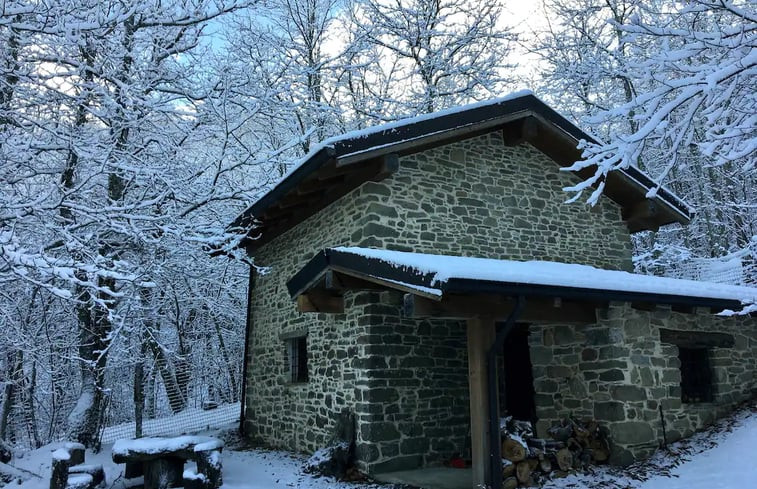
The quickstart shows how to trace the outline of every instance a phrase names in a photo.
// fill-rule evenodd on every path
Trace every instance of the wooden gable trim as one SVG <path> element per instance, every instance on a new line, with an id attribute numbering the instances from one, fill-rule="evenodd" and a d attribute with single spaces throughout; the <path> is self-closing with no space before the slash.
<path id="1" fill-rule="evenodd" d="M 594 141 L 590 136 L 534 96 L 527 94 L 450 113 L 434 114 L 423 118 L 351 138 L 339 139 L 312 155 L 269 192 L 241 214 L 228 228 L 232 232 L 242 228 L 250 235 L 242 243 L 250 253 L 367 181 L 384 179 L 395 170 L 386 168 L 373 172 L 364 169 L 384 160 L 387 154 L 402 156 L 498 130 L 502 131 L 504 144 L 513 145 L 529 142 L 561 166 L 570 165 L 581 156 L 576 144 L 580 139 Z M 646 229 L 656 229 L 661 225 L 673 222 L 687 223 L 690 219 L 688 207 L 664 188 L 657 189 L 657 195 L 653 200 L 659 204 L 655 214 L 641 214 L 634 209 L 637 203 L 645 201 L 648 189 L 656 187 L 655 182 L 634 167 L 609 173 L 606 177 L 604 194 L 617 203 L 632 217 L 627 221 L 630 232 Z M 576 172 L 583 179 L 594 174 L 591 168 Z"/>

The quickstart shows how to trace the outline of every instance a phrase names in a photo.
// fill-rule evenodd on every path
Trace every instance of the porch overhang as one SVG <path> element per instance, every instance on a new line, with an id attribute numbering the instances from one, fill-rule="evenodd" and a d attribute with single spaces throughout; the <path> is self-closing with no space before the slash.
<path id="1" fill-rule="evenodd" d="M 593 322 L 594 309 L 610 302 L 628 302 L 642 308 L 668 304 L 674 310 L 686 312 L 694 308 L 710 308 L 714 313 L 726 310 L 740 310 L 744 304 L 757 302 L 757 289 L 668 278 L 647 276 L 580 265 L 549 262 L 524 262 L 402 252 L 357 248 L 331 248 L 321 251 L 287 282 L 289 292 L 303 312 L 341 312 L 343 293 L 347 290 L 396 290 L 406 293 L 404 312 L 409 317 L 467 318 L 486 315 L 497 319 L 506 318 L 513 307 L 515 296 L 528 297 L 529 303 L 522 315 L 522 321 L 564 321 Z"/>
<path id="2" fill-rule="evenodd" d="M 496 358 L 516 321 L 590 324 L 597 323 L 596 310 L 612 301 L 630 302 L 641 308 L 664 304 L 685 312 L 697 307 L 708 307 L 715 311 L 741 309 L 744 303 L 757 302 L 757 288 L 714 285 L 710 287 L 697 282 L 637 275 L 625 272 L 602 270 L 587 266 L 545 262 L 522 262 L 356 248 L 329 248 L 319 253 L 286 283 L 301 312 L 344 313 L 344 293 L 349 290 L 391 290 L 404 292 L 403 315 L 410 318 L 440 318 L 465 320 L 467 325 L 468 376 L 470 400 L 472 468 L 474 487 L 502 487 Z"/>

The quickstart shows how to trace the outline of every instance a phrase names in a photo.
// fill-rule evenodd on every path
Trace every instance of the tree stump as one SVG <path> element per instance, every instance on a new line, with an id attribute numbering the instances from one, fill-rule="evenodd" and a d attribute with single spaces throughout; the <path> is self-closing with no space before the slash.
<path id="1" fill-rule="evenodd" d="M 52 472 L 50 482 L 50 489 L 66 489 L 68 482 L 68 473 L 70 456 L 67 450 L 63 449 L 58 449 L 53 452 L 52 457 Z"/>
<path id="2" fill-rule="evenodd" d="M 66 489 L 91 489 L 95 487 L 92 476 L 88 474 L 84 473 L 72 475 L 68 478 Z"/>
<path id="3" fill-rule="evenodd" d="M 85 463 L 85 447 L 82 443 L 68 442 L 64 446 L 65 450 L 67 450 L 70 456 L 70 465 L 79 465 Z"/>
<path id="4" fill-rule="evenodd" d="M 211 489 L 218 489 L 222 484 L 222 469 L 221 454 L 220 450 L 211 450 L 207 451 L 203 451 L 195 452 L 198 474 L 204 476 L 206 483 L 205 487 Z"/>
<path id="5" fill-rule="evenodd" d="M 170 487 L 179 487 L 183 482 L 183 473 L 184 459 L 173 457 L 167 457 L 144 462 L 144 487 L 154 489 L 166 489 Z"/>

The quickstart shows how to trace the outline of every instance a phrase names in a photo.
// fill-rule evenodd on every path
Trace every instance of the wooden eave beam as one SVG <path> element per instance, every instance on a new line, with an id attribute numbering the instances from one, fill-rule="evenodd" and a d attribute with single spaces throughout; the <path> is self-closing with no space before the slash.
<path id="1" fill-rule="evenodd" d="M 487 316 L 499 319 L 504 319 L 508 317 L 515 307 L 515 301 L 508 297 L 487 295 L 457 296 L 444 297 L 438 302 L 409 293 L 404 296 L 404 303 L 403 312 L 406 317 L 419 319 L 424 318 L 439 318 L 459 320 L 466 320 L 474 317 Z M 535 323 L 550 323 L 559 322 L 566 323 L 589 324 L 596 323 L 596 304 L 534 297 L 529 299 L 518 320 Z"/>
<path id="2" fill-rule="evenodd" d="M 282 202 L 263 213 L 259 220 L 265 224 L 265 231 L 259 240 L 255 240 L 254 245 L 248 251 L 253 251 L 321 210 L 367 181 L 380 181 L 398 170 L 399 164 L 396 155 L 388 155 L 368 163 L 344 168 L 345 176 L 343 181 L 319 192 L 316 197 L 310 196 L 305 199 L 296 195 L 296 190 L 289 194 Z"/>
<path id="3" fill-rule="evenodd" d="M 658 205 L 650 199 L 644 199 L 644 200 L 635 202 L 635 203 L 628 207 L 624 207 L 621 212 L 623 220 L 627 222 L 629 228 L 633 227 L 637 227 L 645 224 L 649 224 L 653 225 L 657 219 L 658 213 Z"/>
<path id="4" fill-rule="evenodd" d="M 386 286 L 357 277 L 349 275 L 332 270 L 327 270 L 324 275 L 323 283 L 326 290 L 342 293 L 347 290 L 387 290 Z"/>
<path id="5" fill-rule="evenodd" d="M 538 122 L 533 116 L 527 116 L 527 117 L 506 123 L 502 126 L 502 135 L 503 141 L 506 146 L 514 146 L 535 140 L 538 133 Z"/>
<path id="6" fill-rule="evenodd" d="M 427 292 L 421 289 L 415 287 L 411 284 L 404 284 L 393 281 L 387 280 L 374 276 L 339 267 L 333 267 L 333 270 L 341 275 L 351 277 L 364 283 L 370 283 L 374 288 L 362 290 L 375 290 L 375 288 L 386 290 L 397 290 L 417 296 L 433 302 L 441 299 L 441 295 L 433 292 Z"/>
<path id="7" fill-rule="evenodd" d="M 334 295 L 323 289 L 311 289 L 310 291 L 297 297 L 297 308 L 300 313 L 327 313 L 336 314 L 344 312 L 344 300 L 342 295 Z"/>
<path id="8" fill-rule="evenodd" d="M 344 183 L 345 179 L 345 175 L 339 175 L 324 179 L 319 178 L 308 180 L 296 188 L 297 195 L 304 196 L 319 192 Z"/>

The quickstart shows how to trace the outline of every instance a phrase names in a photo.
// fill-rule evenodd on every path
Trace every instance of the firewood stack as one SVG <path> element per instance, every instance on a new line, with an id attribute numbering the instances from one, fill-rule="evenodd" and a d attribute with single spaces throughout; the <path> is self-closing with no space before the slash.
<path id="1" fill-rule="evenodd" d="M 573 419 L 567 419 L 547 430 L 551 439 L 540 439 L 535 437 L 530 422 L 515 420 L 508 417 L 501 423 L 503 468 L 503 489 L 509 489 L 538 485 L 548 479 L 564 477 L 574 470 L 585 469 L 590 465 L 605 463 L 609 457 L 609 447 L 606 437 L 595 420 L 589 420 L 581 422 Z"/>

